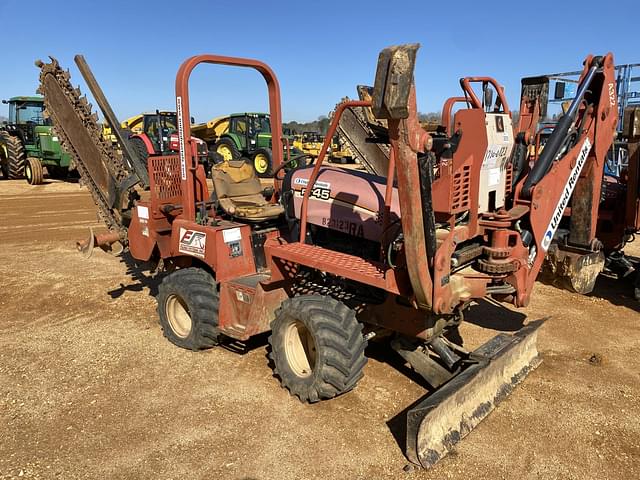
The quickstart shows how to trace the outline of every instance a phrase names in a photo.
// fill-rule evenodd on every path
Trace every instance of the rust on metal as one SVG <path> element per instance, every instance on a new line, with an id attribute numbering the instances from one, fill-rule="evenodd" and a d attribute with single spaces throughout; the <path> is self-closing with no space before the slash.
<path id="1" fill-rule="evenodd" d="M 84 183 L 89 190 L 103 220 L 109 229 L 117 230 L 122 240 L 126 239 L 126 231 L 121 214 L 121 200 L 118 185 L 127 177 L 128 173 L 121 156 L 110 143 L 104 140 L 101 135 L 101 129 L 97 123 L 97 117 L 91 110 L 91 106 L 84 97 L 80 97 L 80 90 L 71 86 L 69 73 L 61 69 L 57 61 L 52 57 L 51 63 L 35 62 L 41 70 L 39 92 L 44 96 L 45 114 L 53 119 L 54 130 L 59 137 L 62 148 L 69 153 Z"/>
<path id="2" fill-rule="evenodd" d="M 429 468 L 446 455 L 512 391 L 525 377 L 542 362 L 536 347 L 538 330 L 547 318 L 530 323 L 512 336 L 505 334 L 498 335 L 473 352 L 472 357 L 478 361 L 470 366 L 407 413 L 407 456 L 409 460 L 425 468 Z"/>
<path id="3" fill-rule="evenodd" d="M 89 236 L 85 239 L 76 242 L 76 248 L 82 253 L 85 258 L 90 258 L 95 247 L 96 248 L 100 248 L 104 251 L 116 255 L 120 254 L 123 250 L 123 246 L 120 242 L 120 236 L 118 232 L 109 232 L 96 235 L 91 227 L 89 229 Z"/>

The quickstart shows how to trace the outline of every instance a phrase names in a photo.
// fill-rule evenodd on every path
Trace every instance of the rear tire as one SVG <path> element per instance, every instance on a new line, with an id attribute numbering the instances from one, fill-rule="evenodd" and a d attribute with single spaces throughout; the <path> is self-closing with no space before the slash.
<path id="1" fill-rule="evenodd" d="M 265 148 L 261 148 L 256 150 L 252 156 L 253 165 L 255 170 L 258 177 L 263 178 L 273 178 L 273 164 L 272 153 L 271 149 Z"/>
<path id="2" fill-rule="evenodd" d="M 210 348 L 218 344 L 219 333 L 218 320 L 219 296 L 214 278 L 207 272 L 200 268 L 184 268 L 171 273 L 160 284 L 157 298 L 159 319 L 165 337 L 172 343 L 182 348 L 193 350 L 200 350 Z"/>
<path id="3" fill-rule="evenodd" d="M 4 159 L 4 166 L 3 171 L 8 179 L 19 179 L 24 177 L 25 162 L 26 158 L 23 146 L 19 138 L 11 135 L 7 132 L 3 131 L 0 134 L 0 144 L 5 146 L 6 154 L 7 159 Z"/>
<path id="4" fill-rule="evenodd" d="M 270 350 L 269 357 L 273 364 L 274 373 L 280 380 L 282 385 L 303 402 L 313 403 L 321 400 L 333 398 L 354 388 L 363 375 L 363 370 L 367 360 L 363 353 L 367 343 L 362 334 L 362 326 L 356 319 L 355 312 L 340 302 L 330 297 L 315 295 L 305 295 L 284 300 L 276 314 L 276 318 L 272 323 L 272 333 L 269 338 Z"/>
<path id="5" fill-rule="evenodd" d="M 6 156 L 6 152 L 5 148 L 1 143 L 0 145 L 0 173 L 2 174 L 2 178 L 5 179 L 9 179 L 9 171 L 8 160 Z"/>
<path id="6" fill-rule="evenodd" d="M 27 182 L 31 185 L 41 185 L 44 180 L 44 176 L 43 167 L 41 161 L 37 158 L 32 157 L 27 159 L 27 162 L 25 166 L 24 171 Z"/>

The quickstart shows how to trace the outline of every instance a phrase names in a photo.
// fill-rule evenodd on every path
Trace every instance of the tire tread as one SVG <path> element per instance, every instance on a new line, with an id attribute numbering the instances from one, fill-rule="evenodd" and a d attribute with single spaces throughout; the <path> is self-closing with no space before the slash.
<path id="1" fill-rule="evenodd" d="M 304 402 L 314 403 L 320 400 L 333 398 L 354 388 L 363 375 L 363 371 L 367 361 L 364 352 L 367 343 L 362 334 L 362 326 L 356 319 L 355 312 L 342 303 L 332 297 L 316 295 L 305 295 L 287 299 L 282 303 L 272 324 L 272 333 L 269 337 L 270 350 L 269 355 L 275 375 L 279 378 L 284 388 Z M 317 355 L 316 365 L 312 376 L 305 378 L 298 377 L 288 366 L 283 347 L 283 330 L 292 318 L 302 321 L 312 333 L 316 342 Z"/>

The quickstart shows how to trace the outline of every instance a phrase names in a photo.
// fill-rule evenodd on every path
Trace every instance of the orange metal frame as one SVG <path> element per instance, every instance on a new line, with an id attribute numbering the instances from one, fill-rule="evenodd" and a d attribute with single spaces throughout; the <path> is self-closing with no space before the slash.
<path id="1" fill-rule="evenodd" d="M 337 128 L 341 117 L 345 109 L 355 107 L 370 107 L 372 102 L 366 101 L 344 101 L 337 108 L 324 140 L 321 150 L 317 158 L 311 175 L 308 181 L 308 186 L 303 196 L 301 211 L 300 228 L 300 240 L 302 241 L 306 237 L 307 225 L 307 214 L 309 197 L 313 186 L 317 179 L 320 169 Z"/>
<path id="2" fill-rule="evenodd" d="M 180 67 L 177 73 L 175 85 L 176 97 L 176 109 L 178 117 L 178 124 L 180 147 L 183 217 L 188 220 L 195 221 L 194 175 L 197 165 L 197 157 L 193 156 L 194 149 L 192 143 L 190 128 L 189 90 L 189 79 L 194 68 L 203 63 L 253 68 L 262 74 L 267 84 L 268 89 L 271 125 L 272 129 L 272 146 L 274 165 L 275 169 L 282 164 L 282 124 L 280 88 L 275 74 L 267 64 L 253 59 L 231 57 L 207 54 L 192 57 L 186 60 Z"/>

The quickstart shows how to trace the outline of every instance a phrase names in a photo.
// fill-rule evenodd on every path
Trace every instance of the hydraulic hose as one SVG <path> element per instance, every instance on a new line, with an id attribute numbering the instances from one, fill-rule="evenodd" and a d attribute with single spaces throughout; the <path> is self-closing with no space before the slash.
<path id="1" fill-rule="evenodd" d="M 522 190 L 522 195 L 527 198 L 531 197 L 533 188 L 548 172 L 568 138 L 569 132 L 576 119 L 580 105 L 595 76 L 597 71 L 601 66 L 604 57 L 597 56 L 593 58 L 591 65 L 579 87 L 575 97 L 565 115 L 561 117 L 552 133 L 547 141 L 539 158 L 535 163 L 528 175 Z"/>
<path id="2" fill-rule="evenodd" d="M 434 160 L 434 155 L 431 151 L 426 154 L 418 157 L 418 162 L 420 179 L 421 199 L 425 240 L 427 253 L 428 262 L 429 266 L 433 266 L 433 262 L 436 251 L 436 224 L 432 201 L 432 191 Z"/>

